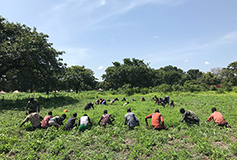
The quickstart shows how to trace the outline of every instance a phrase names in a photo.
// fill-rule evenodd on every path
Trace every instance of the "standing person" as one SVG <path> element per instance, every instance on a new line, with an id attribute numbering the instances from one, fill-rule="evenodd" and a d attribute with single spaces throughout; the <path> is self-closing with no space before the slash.
<path id="1" fill-rule="evenodd" d="M 181 108 L 180 110 L 180 114 L 181 113 L 183 118 L 182 119 L 180 122 L 183 122 L 185 119 L 186 124 L 190 124 L 194 123 L 195 124 L 199 124 L 199 117 L 198 116 L 195 112 L 188 110 L 186 112 L 184 108 Z"/>
<path id="2" fill-rule="evenodd" d="M 41 126 L 41 128 L 46 129 L 50 126 L 49 125 L 48 123 L 51 118 L 53 118 L 52 113 L 52 111 L 50 111 L 49 110 L 48 115 L 46 115 L 42 121 Z"/>
<path id="3" fill-rule="evenodd" d="M 101 121 L 102 121 L 102 126 L 106 128 L 106 124 L 112 124 L 112 121 L 114 121 L 114 119 L 111 115 L 107 113 L 107 110 L 104 110 L 104 114 L 103 114 L 98 122 L 99 126 Z"/>
<path id="4" fill-rule="evenodd" d="M 76 116 L 77 118 L 77 113 L 73 113 L 73 116 L 69 118 L 65 126 L 66 129 L 70 131 L 71 130 L 76 126 L 77 126 L 77 120 Z"/>
<path id="5" fill-rule="evenodd" d="M 163 117 L 161 113 L 160 114 L 158 109 L 155 109 L 155 113 L 151 113 L 151 114 L 145 117 L 146 126 L 148 126 L 147 118 L 152 118 L 151 122 L 151 126 L 154 127 L 155 130 L 158 130 L 165 129 L 164 121 Z"/>
<path id="6" fill-rule="evenodd" d="M 83 131 L 90 128 L 91 126 L 92 128 L 92 123 L 90 119 L 87 115 L 88 114 L 85 114 L 80 118 L 79 123 L 80 124 L 79 129 L 81 131 Z"/>
<path id="7" fill-rule="evenodd" d="M 40 107 L 38 102 L 37 99 L 31 98 L 30 99 L 27 104 L 25 112 L 26 112 L 26 116 L 27 115 L 34 112 L 38 112 L 39 113 L 40 111 Z"/>
<path id="8" fill-rule="evenodd" d="M 125 116 L 124 120 L 124 124 L 129 126 L 130 129 L 134 129 L 135 126 L 139 126 L 139 121 L 137 117 L 136 117 L 134 113 L 132 113 L 130 108 L 127 109 L 127 114 Z"/>
<path id="9" fill-rule="evenodd" d="M 223 126 L 227 127 L 231 128 L 231 127 L 225 120 L 220 112 L 217 112 L 215 107 L 214 107 L 210 110 L 212 110 L 212 113 L 207 120 L 207 121 L 211 121 L 213 119 L 215 123 L 219 125 L 220 126 L 225 127 Z"/>
<path id="10" fill-rule="evenodd" d="M 29 121 L 31 122 L 32 126 L 34 129 L 39 128 L 40 129 L 41 128 L 41 124 L 39 119 L 43 119 L 39 114 L 35 112 L 36 113 L 30 113 L 21 124 L 20 127 L 25 123 Z"/>
<path id="11" fill-rule="evenodd" d="M 66 114 L 61 115 L 63 116 L 56 116 L 49 120 L 48 125 L 49 123 L 49 127 L 54 126 L 58 129 L 57 130 L 59 129 L 59 125 L 63 125 L 63 121 L 66 117 Z"/>

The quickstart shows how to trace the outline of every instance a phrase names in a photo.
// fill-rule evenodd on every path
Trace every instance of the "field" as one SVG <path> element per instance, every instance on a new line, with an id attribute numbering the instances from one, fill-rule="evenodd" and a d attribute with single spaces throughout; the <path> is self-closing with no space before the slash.
<path id="1" fill-rule="evenodd" d="M 237 159 L 237 127 L 236 123 L 237 109 L 237 94 L 232 93 L 218 94 L 214 92 L 198 93 L 180 93 L 174 92 L 165 94 L 161 93 L 152 93 L 144 95 L 138 94 L 125 97 L 130 103 L 124 107 L 121 99 L 126 95 L 112 95 L 107 92 L 90 92 L 83 92 L 78 94 L 62 92 L 63 93 L 51 93 L 48 95 L 41 93 L 22 93 L 14 94 L 10 93 L 0 96 L 0 159 L 33 159 L 57 159 L 61 160 L 78 159 L 114 159 L 118 160 L 127 159 Z M 25 109 L 28 98 L 33 95 L 39 100 L 41 108 L 40 116 L 44 117 L 51 110 L 54 116 L 64 114 L 63 110 L 68 109 L 67 116 L 64 125 L 68 119 L 75 111 L 78 115 L 77 120 L 86 112 L 91 119 L 93 124 L 92 129 L 81 132 L 76 128 L 69 132 L 65 130 L 64 126 L 60 126 L 58 131 L 52 126 L 47 134 L 45 129 L 39 129 L 33 130 L 29 121 L 20 128 L 19 126 L 25 118 Z M 159 131 L 153 130 L 150 126 L 150 119 L 148 119 L 149 127 L 145 127 L 145 116 L 154 112 L 157 107 L 164 117 L 166 130 Z M 216 107 L 223 115 L 232 128 L 221 128 L 212 122 L 205 122 L 211 113 L 211 107 Z M 201 121 L 199 126 L 195 125 L 188 126 L 184 123 L 179 123 L 183 116 L 178 112 L 180 108 L 193 111 L 198 114 Z M 124 124 L 124 116 L 128 107 L 135 113 L 141 124 L 133 130 L 129 130 Z M 101 105 L 94 105 L 95 110 L 84 111 L 85 105 L 90 102 L 94 102 L 98 99 L 103 98 L 111 100 L 116 97 L 120 100 L 113 104 Z M 100 127 L 97 123 L 106 108 L 115 119 L 114 123 L 106 128 Z M 170 100 L 174 100 L 175 108 L 167 106 L 163 107 L 150 100 L 155 94 L 158 97 L 170 96 Z M 140 101 L 141 97 L 145 97 L 146 101 Z M 138 100 L 132 102 L 132 97 Z"/>

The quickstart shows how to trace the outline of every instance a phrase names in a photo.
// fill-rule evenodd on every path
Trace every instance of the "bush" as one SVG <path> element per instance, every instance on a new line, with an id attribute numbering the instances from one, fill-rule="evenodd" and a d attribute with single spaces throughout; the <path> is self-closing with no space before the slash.
<path id="1" fill-rule="evenodd" d="M 149 93 L 149 89 L 147 88 L 141 88 L 141 92 L 142 94 L 146 94 Z"/>
<path id="2" fill-rule="evenodd" d="M 124 91 L 124 92 L 126 96 L 129 96 L 134 94 L 134 90 L 129 88 Z"/>
<path id="3" fill-rule="evenodd" d="M 166 93 L 167 92 L 172 92 L 172 90 L 171 85 L 167 84 L 163 84 L 159 86 L 158 87 L 159 91 Z"/>
<path id="4" fill-rule="evenodd" d="M 233 90 L 236 94 L 237 92 L 237 86 L 236 86 L 232 88 L 232 92 Z"/>

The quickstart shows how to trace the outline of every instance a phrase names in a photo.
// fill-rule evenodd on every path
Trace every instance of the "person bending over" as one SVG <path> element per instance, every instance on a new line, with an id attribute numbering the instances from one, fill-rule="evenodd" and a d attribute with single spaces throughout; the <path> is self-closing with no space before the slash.
<path id="1" fill-rule="evenodd" d="M 151 126 L 154 127 L 155 130 L 158 130 L 165 129 L 164 121 L 163 117 L 161 113 L 159 113 L 159 109 L 155 109 L 155 113 L 151 113 L 151 114 L 145 117 L 146 126 L 148 126 L 147 118 L 148 120 L 148 118 L 152 118 L 151 121 Z"/>
<path id="2" fill-rule="evenodd" d="M 215 107 L 214 107 L 210 110 L 212 110 L 212 113 L 207 120 L 207 121 L 211 121 L 213 119 L 215 123 L 219 125 L 220 126 L 224 127 L 228 127 L 231 128 L 231 127 L 225 120 L 220 112 L 217 112 Z"/>
<path id="3" fill-rule="evenodd" d="M 66 130 L 70 131 L 71 130 L 75 127 L 77 126 L 77 120 L 76 116 L 77 118 L 77 113 L 73 113 L 73 116 L 69 118 L 65 126 Z"/>
<path id="4" fill-rule="evenodd" d="M 125 116 L 124 120 L 124 124 L 129 126 L 129 128 L 133 130 L 135 126 L 139 126 L 139 121 L 137 117 L 136 117 L 134 113 L 132 113 L 130 108 L 127 109 L 127 114 Z"/>
<path id="5" fill-rule="evenodd" d="M 80 124 L 79 129 L 81 131 L 83 131 L 90 128 L 92 125 L 92 123 L 90 119 L 87 115 L 88 114 L 85 114 L 80 118 L 79 123 Z"/>
<path id="6" fill-rule="evenodd" d="M 98 122 L 99 126 L 101 121 L 102 121 L 102 126 L 105 127 L 106 127 L 106 124 L 110 124 L 108 125 L 113 124 L 111 123 L 115 120 L 114 119 L 111 115 L 107 113 L 107 110 L 104 110 L 104 114 L 103 114 Z"/>
<path id="7" fill-rule="evenodd" d="M 195 112 L 188 110 L 186 112 L 184 108 L 181 108 L 180 110 L 180 114 L 181 113 L 183 118 L 182 119 L 180 122 L 186 121 L 184 122 L 187 124 L 199 124 L 199 117 L 198 116 Z"/>
<path id="8" fill-rule="evenodd" d="M 36 128 L 41 129 L 41 126 L 40 119 L 43 119 L 39 114 L 35 112 L 36 113 L 30 113 L 24 120 L 21 124 L 20 127 L 25 123 L 29 121 L 31 122 L 33 128 L 36 129 Z"/>

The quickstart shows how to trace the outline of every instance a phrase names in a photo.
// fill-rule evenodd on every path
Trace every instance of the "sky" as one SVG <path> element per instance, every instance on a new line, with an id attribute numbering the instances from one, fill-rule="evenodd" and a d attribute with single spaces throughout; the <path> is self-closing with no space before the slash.
<path id="1" fill-rule="evenodd" d="M 0 0 L 0 7 L 1 5 L 0 15 L 10 22 L 24 24 L 31 28 L 37 28 L 37 32 L 41 32 L 49 36 L 48 42 L 53 43 L 53 47 L 58 51 L 65 51 L 62 57 L 64 62 L 69 67 L 73 65 L 84 66 L 94 72 L 94 76 L 100 81 L 104 80 L 100 77 L 105 73 L 106 68 L 113 66 L 113 62 L 118 62 L 123 64 L 123 58 L 134 58 L 142 60 L 152 68 L 157 69 L 170 65 L 175 66 L 186 72 L 190 69 L 198 69 L 203 72 L 209 72 L 213 68 L 222 67 L 226 67 L 231 63 L 237 61 L 237 0 L 49 0 L 42 0 L 38 1 L 26 0 Z"/>

